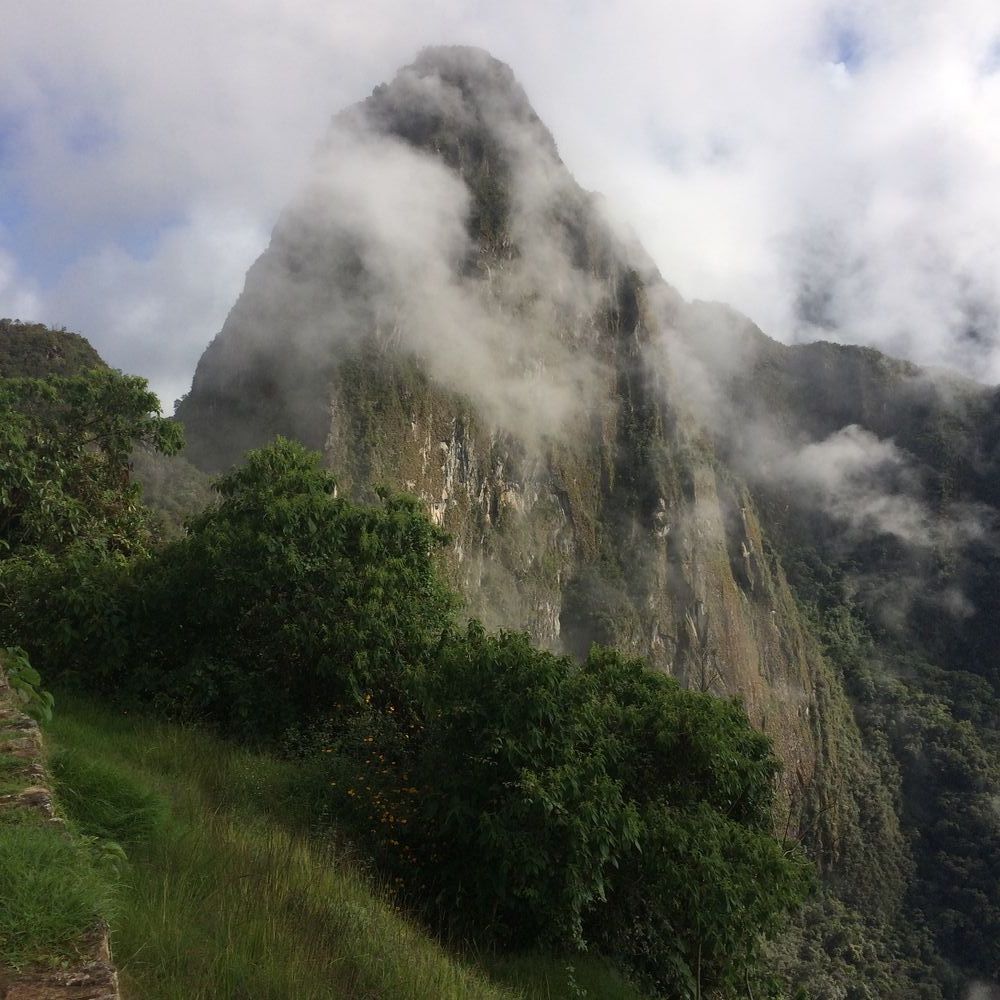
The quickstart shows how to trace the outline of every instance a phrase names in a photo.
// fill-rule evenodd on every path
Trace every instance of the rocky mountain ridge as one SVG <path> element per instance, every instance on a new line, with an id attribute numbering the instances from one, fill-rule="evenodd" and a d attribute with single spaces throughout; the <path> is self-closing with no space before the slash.
<path id="1" fill-rule="evenodd" d="M 821 344 L 785 348 L 724 307 L 682 301 L 642 251 L 605 221 L 595 198 L 578 188 L 509 68 L 476 49 L 429 49 L 365 101 L 335 118 L 311 183 L 283 215 L 222 330 L 205 353 L 177 417 L 186 425 L 191 460 L 213 472 L 233 464 L 245 450 L 284 433 L 323 451 L 344 490 L 363 496 L 382 483 L 417 495 L 453 538 L 448 565 L 472 612 L 491 625 L 527 629 L 537 641 L 580 655 L 595 640 L 640 653 L 690 686 L 743 699 L 753 721 L 772 737 L 783 760 L 787 829 L 808 842 L 838 901 L 872 921 L 881 952 L 869 962 L 897 980 L 894 989 L 820 996 L 939 996 L 967 976 L 906 964 L 937 907 L 989 924 L 996 904 L 945 900 L 920 858 L 932 858 L 914 776 L 928 762 L 909 749 L 914 732 L 886 733 L 900 677 L 914 718 L 939 711 L 995 746 L 995 557 L 998 397 L 994 391 L 927 373 L 869 350 Z M 937 939 L 949 962 L 984 979 L 1000 972 L 967 931 Z M 958 675 L 983 686 L 978 721 L 955 692 Z M 830 629 L 838 609 L 849 615 L 853 646 Z M 864 704 L 860 684 L 883 692 Z"/>

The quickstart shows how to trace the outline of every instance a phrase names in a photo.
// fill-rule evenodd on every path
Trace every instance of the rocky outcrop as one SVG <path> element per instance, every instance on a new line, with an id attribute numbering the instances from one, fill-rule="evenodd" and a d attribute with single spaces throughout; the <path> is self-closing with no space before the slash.
<path id="1" fill-rule="evenodd" d="M 212 472 L 236 463 L 244 452 L 283 433 L 323 452 L 342 489 L 362 498 L 382 484 L 417 495 L 451 537 L 447 568 L 473 613 L 490 626 L 526 629 L 540 643 L 582 656 L 594 641 L 639 653 L 689 686 L 743 699 L 752 721 L 771 736 L 784 762 L 782 828 L 807 840 L 825 868 L 844 863 L 858 839 L 860 774 L 868 769 L 849 703 L 802 615 L 764 530 L 759 493 L 726 449 L 687 358 L 700 326 L 697 306 L 685 304 L 639 247 L 607 224 L 597 198 L 578 187 L 509 69 L 476 49 L 431 49 L 365 101 L 336 118 L 313 180 L 284 213 L 222 330 L 200 360 L 189 396 L 179 405 L 193 462 Z M 877 852 L 900 835 L 891 816 L 866 819 L 865 841 Z"/>
<path id="2" fill-rule="evenodd" d="M 822 755 L 815 736 L 822 657 L 800 623 L 779 566 L 766 553 L 753 500 L 742 481 L 726 472 L 683 402 L 686 387 L 657 351 L 681 302 L 639 249 L 617 236 L 562 164 L 553 142 L 508 68 L 475 49 L 431 49 L 360 105 L 338 117 L 316 180 L 284 215 L 219 337 L 206 352 L 177 415 L 186 425 L 191 459 L 210 469 L 222 468 L 279 432 L 323 449 L 343 488 L 361 496 L 380 483 L 416 494 L 452 538 L 448 567 L 473 613 L 492 625 L 527 629 L 540 643 L 582 654 L 596 640 L 641 653 L 688 684 L 743 698 L 754 721 L 772 735 L 786 763 L 785 783 L 791 797 L 809 786 Z M 385 191 L 369 215 L 341 190 L 359 161 L 373 171 L 396 158 L 404 165 L 398 180 L 425 171 L 423 188 Z M 387 208 L 423 228 L 412 258 L 395 252 L 416 234 L 398 229 Z M 460 236 L 448 230 L 453 190 L 459 188 Z M 440 270 L 425 264 L 438 254 Z"/>
<path id="3" fill-rule="evenodd" d="M 190 393 L 176 411 L 186 427 L 191 460 L 215 472 L 281 433 L 323 452 L 342 489 L 363 499 L 382 484 L 417 495 L 451 538 L 446 567 L 472 613 L 490 626 L 526 629 L 537 642 L 581 656 L 597 641 L 642 655 L 689 687 L 741 698 L 753 722 L 770 735 L 784 763 L 781 831 L 806 842 L 835 893 L 894 939 L 913 883 L 907 854 L 919 834 L 906 827 L 905 789 L 881 735 L 847 697 L 843 651 L 817 641 L 823 629 L 806 582 L 843 587 L 845 609 L 870 591 L 885 610 L 887 595 L 919 574 L 920 594 L 907 593 L 914 650 L 997 681 L 1000 546 L 992 542 L 1000 496 L 1000 394 L 929 374 L 866 349 L 823 344 L 785 347 L 724 306 L 683 302 L 640 248 L 606 221 L 597 198 L 577 186 L 509 68 L 476 49 L 429 49 L 362 103 L 336 116 L 311 182 L 284 213 L 223 328 L 201 357 Z M 830 464 L 845 457 L 864 504 L 833 487 Z M 927 526 L 932 536 L 901 545 L 899 531 Z M 869 490 L 883 466 L 890 474 L 878 496 Z M 899 526 L 886 520 L 897 509 L 917 515 Z"/>

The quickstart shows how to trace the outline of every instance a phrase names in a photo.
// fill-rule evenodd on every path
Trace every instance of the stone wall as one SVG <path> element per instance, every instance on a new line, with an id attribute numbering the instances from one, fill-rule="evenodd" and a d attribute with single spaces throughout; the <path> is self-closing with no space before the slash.
<path id="1" fill-rule="evenodd" d="M 13 792 L 0 796 L 0 823 L 9 810 L 35 812 L 42 822 L 66 827 L 52 795 L 42 735 L 37 723 L 23 712 L 17 694 L 9 685 L 0 662 L 0 753 L 15 761 L 6 777 L 11 784 L 24 786 Z M 85 959 L 69 968 L 12 970 L 0 967 L 0 1000 L 120 1000 L 117 973 L 111 958 L 107 926 L 102 924 L 93 928 L 82 937 L 78 950 Z"/>

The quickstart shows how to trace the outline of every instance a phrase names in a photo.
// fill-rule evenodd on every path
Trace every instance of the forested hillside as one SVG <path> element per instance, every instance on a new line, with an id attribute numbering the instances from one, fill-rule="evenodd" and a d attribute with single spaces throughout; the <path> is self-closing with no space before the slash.
<path id="1" fill-rule="evenodd" d="M 527 633 L 489 630 L 465 617 L 438 559 L 448 540 L 415 498 L 382 490 L 371 504 L 338 496 L 335 479 L 305 447 L 280 438 L 217 480 L 215 501 L 166 541 L 128 473 L 137 446 L 170 456 L 182 445 L 179 425 L 163 418 L 143 379 L 96 367 L 74 375 L 0 379 L 0 531 L 0 642 L 5 662 L 21 665 L 21 691 L 52 709 L 37 673 L 71 696 L 98 698 L 110 710 L 198 724 L 279 759 L 251 764 L 272 778 L 259 793 L 288 796 L 284 807 L 271 802 L 275 821 L 317 841 L 313 847 L 286 839 L 300 869 L 331 865 L 316 885 L 356 901 L 373 925 L 404 942 L 416 959 L 410 971 L 358 953 L 357 920 L 313 938 L 316 959 L 359 984 L 396 983 L 396 995 L 428 996 L 435 976 L 449 996 L 492 996 L 485 977 L 456 967 L 404 923 L 405 913 L 456 949 L 489 956 L 490 976 L 510 979 L 515 997 L 562 982 L 569 995 L 591 981 L 624 997 L 636 994 L 625 975 L 650 995 L 780 994 L 785 987 L 764 952 L 811 889 L 811 868 L 798 845 L 776 834 L 778 759 L 738 702 L 687 689 L 636 657 L 594 645 L 583 663 L 533 645 Z M 185 877 L 180 869 L 163 872 L 158 850 L 178 859 L 179 824 L 197 821 L 159 765 L 142 764 L 141 740 L 164 738 L 150 727 L 127 739 L 131 756 L 111 751 L 123 738 L 105 715 L 108 752 L 101 751 L 100 721 L 61 727 L 66 754 L 56 762 L 69 821 L 102 870 L 98 908 L 138 967 L 122 975 L 145 995 L 176 996 L 187 980 L 169 971 L 198 902 L 168 889 Z M 289 932 L 227 892 L 217 906 L 237 906 L 226 942 L 192 990 L 215 996 L 256 933 L 278 942 Z M 0 938 L 0 966 L 43 969 L 61 956 L 55 940 L 18 910 Z M 25 898 L 49 862 L 13 852 L 17 827 L 0 821 L 0 880 Z M 380 893 L 365 894 L 320 843 L 345 842 L 384 881 L 396 918 Z M 286 969 L 278 955 L 234 981 L 251 996 L 285 981 L 301 952 L 290 947 Z M 226 821 L 218 821 L 185 862 L 219 874 Z M 241 845 L 246 864 L 272 880 L 273 856 L 259 837 Z M 126 893 L 129 883 L 155 887 L 164 878 L 159 927 L 149 924 L 148 895 Z M 229 794 L 248 815 L 270 815 L 247 787 Z M 290 872 L 274 897 L 296 907 L 304 890 Z M 57 907 L 71 872 L 50 873 L 47 898 Z M 167 940 L 146 945 L 134 937 L 142 928 Z M 567 969 L 585 951 L 580 983 Z M 166 780 L 174 802 L 156 789 Z M 323 903 L 313 887 L 306 905 Z M 31 952 L 17 949 L 30 933 Z"/>

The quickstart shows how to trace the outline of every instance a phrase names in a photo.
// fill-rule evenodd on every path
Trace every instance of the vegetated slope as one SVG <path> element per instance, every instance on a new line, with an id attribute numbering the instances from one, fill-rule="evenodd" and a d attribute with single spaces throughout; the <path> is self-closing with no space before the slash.
<path id="1" fill-rule="evenodd" d="M 107 367 L 98 353 L 83 336 L 64 330 L 53 330 L 41 324 L 29 323 L 8 319 L 0 319 L 0 377 L 44 377 L 50 375 L 72 375 L 88 369 Z"/>
<path id="2" fill-rule="evenodd" d="M 214 498 L 210 477 L 195 466 L 181 454 L 166 456 L 144 449 L 139 449 L 132 456 L 132 477 L 142 485 L 144 503 L 159 514 L 167 537 L 175 537 L 182 533 L 184 521 L 205 509 Z"/>
<path id="3" fill-rule="evenodd" d="M 0 648 L 0 899 L 0 993 L 5 997 L 65 996 L 68 988 L 81 995 L 118 999 L 117 978 L 107 952 L 106 920 L 113 912 L 115 865 L 87 839 L 73 835 L 54 801 L 46 753 L 37 723 L 51 711 L 51 697 L 37 688 L 38 677 L 20 649 Z"/>
<path id="4" fill-rule="evenodd" d="M 992 982 L 1000 976 L 1000 842 L 995 805 L 1000 773 L 1000 633 L 995 626 L 1000 609 L 1000 464 L 997 447 L 1000 392 L 944 372 L 927 371 L 868 350 L 824 343 L 787 347 L 771 342 L 745 319 L 722 307 L 700 304 L 686 340 L 690 374 L 726 402 L 711 417 L 719 450 L 753 482 L 770 536 L 851 695 L 864 740 L 881 773 L 879 799 L 895 802 L 905 838 L 905 864 L 895 895 L 906 909 L 924 913 L 931 936 L 948 959 Z M 847 892 L 861 903 L 872 895 L 868 878 Z"/>
<path id="5" fill-rule="evenodd" d="M 685 341 L 701 373 L 729 403 L 713 413 L 717 441 L 729 465 L 738 467 L 772 501 L 795 507 L 798 515 L 782 528 L 809 527 L 825 563 L 855 566 L 860 594 L 880 603 L 883 623 L 900 625 L 927 652 L 1000 684 L 1000 633 L 993 622 L 1000 607 L 997 513 L 1000 503 L 1000 391 L 945 372 L 924 370 L 869 349 L 822 343 L 789 347 L 770 340 L 745 319 L 720 306 L 697 305 Z M 809 489 L 795 489 L 795 479 L 810 478 L 812 470 L 802 470 L 804 449 L 808 460 L 827 462 L 843 475 L 829 477 L 822 496 Z M 818 523 L 800 524 L 807 515 L 848 523 L 852 531 L 823 531 Z M 847 498 L 861 501 L 851 518 L 844 509 Z"/>
<path id="6" fill-rule="evenodd" d="M 301 774 L 301 764 L 249 752 L 189 729 L 122 715 L 63 698 L 51 727 L 59 789 L 72 820 L 83 833 L 120 846 L 129 857 L 111 933 L 124 996 L 154 1000 L 235 997 L 327 998 L 331 996 L 505 1000 L 572 997 L 572 977 L 559 959 L 528 958 L 497 965 L 497 978 L 517 984 L 507 987 L 451 955 L 416 924 L 399 913 L 343 844 L 308 833 L 308 779 Z M 576 981 L 584 988 L 596 985 L 607 998 L 640 999 L 599 961 L 577 961 Z"/>
<path id="7" fill-rule="evenodd" d="M 178 409 L 196 464 L 217 471 L 280 432 L 322 449 L 345 490 L 364 495 L 381 481 L 417 494 L 453 538 L 450 569 L 474 612 L 490 623 L 528 628 L 537 640 L 580 654 L 595 640 L 640 653 L 696 688 L 743 696 L 752 719 L 772 736 L 784 760 L 790 827 L 809 843 L 836 894 L 822 902 L 790 967 L 819 996 L 844 996 L 843 983 L 854 981 L 855 996 L 927 995 L 958 990 L 963 975 L 996 978 L 995 959 L 966 932 L 977 923 L 992 928 L 991 858 L 946 829 L 951 799 L 923 796 L 920 775 L 960 744 L 958 773 L 974 786 L 969 828 L 981 843 L 996 843 L 996 818 L 983 811 L 995 787 L 991 769 L 991 581 L 989 506 L 996 503 L 993 440 L 975 426 L 997 427 L 996 397 L 862 350 L 822 345 L 785 349 L 724 309 L 683 303 L 637 247 L 604 222 L 597 199 L 576 185 L 508 67 L 475 49 L 432 49 L 334 122 L 312 184 L 286 210 L 225 325 L 200 361 L 191 392 Z M 880 595 L 904 580 L 904 619 Z M 919 664 L 899 657 L 916 634 Z M 947 891 L 946 879 L 974 882 L 968 893 Z M 937 963 L 939 952 L 965 971 L 954 976 Z M 924 942 L 924 918 L 937 942 Z"/>
<path id="8" fill-rule="evenodd" d="M 817 648 L 801 627 L 780 571 L 763 556 L 756 513 L 743 485 L 715 461 L 710 440 L 675 407 L 672 372 L 652 369 L 645 355 L 661 327 L 661 301 L 674 297 L 641 254 L 616 237 L 589 195 L 574 182 L 508 68 L 473 49 L 431 50 L 367 101 L 337 118 L 316 181 L 285 213 L 228 321 L 199 364 L 191 392 L 178 408 L 193 462 L 217 470 L 279 432 L 323 449 L 343 488 L 363 494 L 382 481 L 419 495 L 454 540 L 450 567 L 475 613 L 488 623 L 526 627 L 538 641 L 582 652 L 595 640 L 615 643 L 707 689 L 740 694 L 781 748 L 789 791 L 809 787 L 822 747 L 815 734 L 823 669 Z"/>
<path id="9" fill-rule="evenodd" d="M 795 845 L 773 837 L 778 764 L 768 738 L 754 732 L 741 705 L 682 687 L 638 658 L 595 645 L 584 663 L 537 648 L 524 633 L 494 632 L 456 618 L 456 599 L 441 579 L 435 555 L 447 540 L 414 498 L 381 492 L 379 504 L 355 503 L 340 494 L 320 455 L 284 438 L 252 453 L 218 483 L 219 500 L 171 543 L 162 544 L 128 477 L 129 456 L 140 443 L 169 454 L 182 444 L 178 426 L 158 415 L 158 402 L 143 379 L 96 369 L 82 376 L 0 380 L 3 557 L 0 563 L 0 642 L 24 647 L 45 676 L 83 687 L 128 710 L 153 705 L 158 712 L 214 724 L 251 742 L 275 742 L 321 769 L 314 785 L 322 817 L 340 819 L 412 909 L 444 932 L 486 947 L 600 951 L 666 996 L 764 989 L 770 977 L 760 966 L 761 946 L 806 897 L 810 868 Z"/>
<path id="10" fill-rule="evenodd" d="M 7 961 L 20 960 L 41 941 L 48 957 L 80 919 L 92 920 L 96 873 L 87 864 L 92 854 L 114 876 L 95 887 L 124 908 L 112 921 L 129 956 L 131 989 L 140 996 L 578 996 L 580 988 L 634 1000 L 639 994 L 599 957 L 569 964 L 558 956 L 533 955 L 491 963 L 497 978 L 517 982 L 517 991 L 505 991 L 456 961 L 398 912 L 331 846 L 327 782 L 306 763 L 275 760 L 235 750 L 216 740 L 103 712 L 81 710 L 87 722 L 75 726 L 60 715 L 59 733 L 69 737 L 58 760 L 60 782 L 85 849 L 51 850 L 52 838 L 8 836 L 5 880 L 10 898 L 2 944 Z M 126 688 L 138 663 L 150 671 L 150 650 L 129 642 L 139 618 L 116 609 L 119 579 L 158 552 L 168 558 L 171 547 L 155 537 L 128 481 L 129 453 L 138 441 L 167 450 L 180 443 L 176 426 L 157 416 L 157 401 L 142 380 L 99 368 L 81 376 L 0 380 L 5 509 L 1 590 L 5 641 L 25 642 L 52 673 L 92 688 L 117 656 L 126 667 L 113 687 Z M 32 688 L 39 679 L 19 649 L 7 663 L 41 708 L 51 707 L 51 697 Z M 183 705 L 189 695 L 191 641 L 173 659 L 183 676 L 166 701 Z M 151 610 L 160 646 L 164 633 L 187 625 L 160 604 Z M 435 533 L 410 498 L 401 501 L 425 533 Z M 88 521 L 79 520 L 80 500 L 101 502 Z M 18 793 L 22 782 L 17 760 L 9 761 L 12 789 Z M 50 809 L 47 791 L 30 789 L 31 803 Z M 202 658 L 195 669 L 204 682 L 214 666 Z M 310 490 L 290 488 L 283 499 L 299 501 Z M 300 827 L 324 817 L 314 837 Z M 256 535 L 249 546 L 261 557 L 265 549 Z M 266 477 L 257 481 L 266 494 L 275 484 Z M 364 530 L 347 533 L 364 547 Z M 417 552 L 429 562 L 429 552 L 415 540 Z M 211 600 L 211 584 L 195 597 Z M 287 669 L 287 646 L 278 662 Z M 388 654 L 370 642 L 368 652 Z"/>

